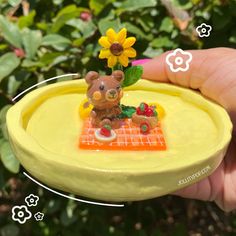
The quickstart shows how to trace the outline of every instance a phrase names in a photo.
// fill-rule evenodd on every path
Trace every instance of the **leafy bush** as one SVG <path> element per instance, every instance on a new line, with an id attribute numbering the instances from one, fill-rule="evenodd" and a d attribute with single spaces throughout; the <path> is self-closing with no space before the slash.
<path id="1" fill-rule="evenodd" d="M 13 103 L 12 98 L 29 87 L 48 78 L 67 73 L 78 73 L 78 78 L 83 76 L 88 70 L 106 71 L 105 62 L 96 59 L 100 48 L 97 42 L 100 35 L 104 33 L 109 26 L 118 29 L 126 27 L 129 33 L 137 37 L 136 49 L 140 58 L 157 56 L 166 50 L 173 49 L 177 47 L 198 49 L 221 46 L 236 47 L 236 1 L 218 0 L 211 1 L 195 0 L 188 1 L 184 0 L 144 0 L 118 0 L 91 0 L 87 1 L 77 0 L 55 0 L 51 1 L 43 0 L 28 1 L 24 0 L 0 0 L 0 110 L 0 122 L 1 126 L 0 135 L 0 152 L 1 156 L 0 173 L 0 221 L 0 232 L 2 236 L 33 235 L 100 235 L 138 235 L 142 236 L 149 235 L 187 235 L 187 232 L 207 234 L 221 234 L 233 233 L 236 222 L 230 215 L 226 216 L 210 204 L 189 201 L 171 197 L 165 197 L 154 200 L 128 204 L 125 209 L 111 209 L 72 202 L 55 196 L 29 182 L 19 172 L 19 163 L 11 151 L 6 130 L 5 118 L 6 112 Z M 32 222 L 22 226 L 12 223 L 10 216 L 10 210 L 13 205 L 21 203 L 23 198 L 30 192 L 38 193 L 42 199 L 39 208 L 44 210 L 46 217 L 45 221 L 37 224 Z M 212 35 L 206 39 L 199 39 L 194 28 L 204 22 L 213 26 Z M 200 229 L 199 216 L 206 220 Z M 212 220 L 212 214 L 218 214 L 218 218 Z M 222 227 L 221 220 L 225 222 L 226 226 Z M 188 217 L 184 216 L 188 210 Z"/>

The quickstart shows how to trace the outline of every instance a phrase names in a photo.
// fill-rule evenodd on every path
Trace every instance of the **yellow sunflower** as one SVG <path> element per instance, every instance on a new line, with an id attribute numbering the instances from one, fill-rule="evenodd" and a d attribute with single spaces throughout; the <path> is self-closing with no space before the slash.
<path id="1" fill-rule="evenodd" d="M 102 36 L 99 40 L 99 44 L 103 47 L 100 52 L 99 57 L 100 59 L 104 59 L 107 58 L 108 60 L 108 67 L 112 68 L 113 67 L 118 63 L 119 63 L 125 67 L 127 67 L 129 62 L 129 57 L 132 58 L 136 57 L 136 52 L 134 48 L 131 46 L 135 43 L 136 39 L 135 37 L 130 37 L 126 38 L 127 36 L 127 32 L 126 28 L 121 29 L 117 34 L 112 28 L 109 28 L 106 32 L 106 36 Z"/>

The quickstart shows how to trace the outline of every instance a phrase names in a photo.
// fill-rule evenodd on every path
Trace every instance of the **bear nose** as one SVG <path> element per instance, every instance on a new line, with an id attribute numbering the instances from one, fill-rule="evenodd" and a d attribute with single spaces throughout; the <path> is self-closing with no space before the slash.
<path id="1" fill-rule="evenodd" d="M 109 91 L 110 94 L 114 96 L 116 94 L 116 90 L 114 89 L 113 89 Z"/>

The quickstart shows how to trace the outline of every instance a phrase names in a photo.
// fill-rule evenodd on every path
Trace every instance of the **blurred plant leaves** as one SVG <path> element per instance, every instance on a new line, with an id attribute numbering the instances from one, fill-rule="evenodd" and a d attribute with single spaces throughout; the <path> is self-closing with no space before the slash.
<path id="1" fill-rule="evenodd" d="M 18 27 L 14 24 L 7 20 L 4 16 L 0 15 L 0 31 L 4 37 L 9 43 L 18 48 L 21 48 L 22 46 L 22 41 L 21 34 Z"/>
<path id="2" fill-rule="evenodd" d="M 18 21 L 18 25 L 21 30 L 22 28 L 31 26 L 34 22 L 34 18 L 36 14 L 36 11 L 34 10 L 32 10 L 28 15 L 19 17 Z"/>
<path id="3" fill-rule="evenodd" d="M 61 10 L 60 10 L 55 18 L 54 23 L 52 25 L 51 31 L 54 33 L 58 32 L 62 26 L 64 26 L 65 23 L 71 19 L 75 18 L 79 15 L 82 10 L 82 9 L 77 8 L 76 5 L 70 5 L 65 7 Z"/>
<path id="4" fill-rule="evenodd" d="M 91 21 L 84 21 L 80 19 L 72 19 L 70 20 L 65 24 L 72 26 L 73 27 L 74 27 L 80 31 L 84 38 L 87 38 L 93 35 L 95 32 L 97 28 L 93 22 Z"/>
<path id="5" fill-rule="evenodd" d="M 20 4 L 21 2 L 21 0 L 8 0 L 8 3 L 12 6 L 14 7 Z"/>
<path id="6" fill-rule="evenodd" d="M 144 39 L 148 40 L 152 40 L 153 37 L 152 34 L 147 34 L 143 32 L 140 28 L 129 22 L 125 22 L 123 23 L 124 27 L 126 27 L 128 32 L 133 33 L 135 35 L 137 36 L 135 37 L 139 36 Z"/>
<path id="7" fill-rule="evenodd" d="M 120 11 L 133 11 L 143 8 L 148 7 L 152 7 L 156 6 L 157 2 L 156 0 L 144 0 L 146 1 L 142 0 L 127 0 L 123 2 L 122 3 L 119 8 Z"/>
<path id="8" fill-rule="evenodd" d="M 116 0 L 89 0 L 89 3 L 90 9 L 95 13 L 93 14 L 98 15 L 106 6 L 107 5 L 115 1 Z"/>
<path id="9" fill-rule="evenodd" d="M 174 5 L 179 8 L 185 10 L 187 10 L 193 7 L 193 3 L 191 1 L 187 0 L 172 0 L 173 4 Z"/>
<path id="10" fill-rule="evenodd" d="M 185 9 L 184 5 L 189 3 L 189 1 L 181 0 L 176 1 L 165 0 L 161 0 L 162 3 L 166 8 L 171 16 L 172 16 L 175 23 L 180 30 L 184 30 L 188 27 L 189 21 L 190 23 L 191 18 L 188 12 L 183 9 Z M 190 1 L 190 7 L 192 6 Z"/>
<path id="11" fill-rule="evenodd" d="M 165 36 L 161 37 L 159 37 L 155 39 L 151 42 L 151 46 L 155 48 L 173 48 L 177 46 L 175 42 L 170 39 L 169 37 Z"/>
<path id="12" fill-rule="evenodd" d="M 219 30 L 224 29 L 226 25 L 230 23 L 232 18 L 228 8 L 222 7 L 215 7 L 213 11 L 212 19 L 213 25 L 213 30 Z"/>
<path id="13" fill-rule="evenodd" d="M 169 33 L 172 32 L 172 31 L 174 27 L 174 25 L 172 19 L 169 17 L 165 17 L 162 21 L 160 27 L 160 31 Z"/>
<path id="14" fill-rule="evenodd" d="M 14 54 L 15 53 L 9 52 L 0 57 L 0 81 L 5 77 L 9 75 L 12 71 L 18 67 L 20 63 L 20 59 Z"/>
<path id="15" fill-rule="evenodd" d="M 78 215 L 77 215 L 73 213 L 73 209 L 72 209 L 69 207 L 67 207 L 67 208 L 63 210 L 60 216 L 60 220 L 61 222 L 64 226 L 68 226 L 72 224 L 78 219 Z"/>
<path id="16" fill-rule="evenodd" d="M 115 20 L 108 18 L 102 18 L 98 23 L 98 27 L 101 34 L 102 35 L 104 35 L 107 29 L 112 28 L 116 31 L 118 32 L 119 31 L 121 27 L 119 26 L 121 26 L 119 18 L 115 19 Z"/>
<path id="17" fill-rule="evenodd" d="M 36 53 L 38 48 L 40 45 L 42 40 L 42 36 L 41 31 L 37 30 L 34 30 L 24 29 L 22 33 L 22 37 L 24 48 L 26 52 L 26 58 L 30 59 L 34 59 Z"/>
<path id="18" fill-rule="evenodd" d="M 50 46 L 60 51 L 65 49 L 67 46 L 71 44 L 71 41 L 69 39 L 62 36 L 58 34 L 49 34 L 45 36 L 44 36 L 42 40 L 42 45 L 45 46 Z"/>
<path id="19" fill-rule="evenodd" d="M 9 224 L 5 225 L 2 229 L 1 227 L 0 233 L 1 231 L 1 236 L 18 236 L 20 232 L 19 227 L 14 224 Z"/>
<path id="20" fill-rule="evenodd" d="M 9 143 L 10 142 L 5 142 L 1 145 L 0 150 L 1 159 L 3 164 L 10 172 L 14 173 L 18 173 L 20 168 L 20 164 L 19 162 L 14 155 L 11 147 Z"/>

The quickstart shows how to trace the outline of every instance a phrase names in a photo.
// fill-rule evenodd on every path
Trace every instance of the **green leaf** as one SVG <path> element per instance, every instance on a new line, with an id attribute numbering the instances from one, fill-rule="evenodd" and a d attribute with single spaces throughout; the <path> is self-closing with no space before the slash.
<path id="1" fill-rule="evenodd" d="M 20 86 L 21 85 L 21 81 L 17 80 L 15 76 L 13 74 L 11 77 L 10 75 L 8 79 L 7 90 L 8 94 L 12 96 L 16 94 L 16 92 Z"/>
<path id="2" fill-rule="evenodd" d="M 143 56 L 145 56 L 151 58 L 161 55 L 163 53 L 163 49 L 155 49 L 151 47 L 149 47 L 143 52 Z"/>
<path id="3" fill-rule="evenodd" d="M 0 49 L 1 51 L 7 49 L 8 48 L 8 44 L 0 44 Z"/>
<path id="4" fill-rule="evenodd" d="M 95 32 L 97 28 L 92 21 L 87 21 L 89 22 L 83 21 L 80 19 L 72 19 L 70 20 L 65 24 L 72 26 L 73 27 L 74 27 L 80 31 L 84 38 L 87 38 L 93 35 Z"/>
<path id="5" fill-rule="evenodd" d="M 0 30 L 2 33 L 2 34 L 6 41 L 7 41 L 14 46 L 18 48 L 21 48 L 22 46 L 22 40 L 20 32 L 17 26 L 17 25 L 14 24 L 10 22 L 1 15 L 0 16 Z"/>
<path id="6" fill-rule="evenodd" d="M 174 27 L 174 25 L 172 19 L 170 17 L 166 17 L 162 20 L 161 25 L 159 30 L 165 32 L 169 33 L 172 32 L 172 31 Z"/>
<path id="7" fill-rule="evenodd" d="M 43 67 L 44 66 L 43 63 L 42 63 L 39 61 L 34 61 L 27 59 L 25 59 L 25 61 L 24 59 L 21 65 L 21 66 L 26 68 L 37 67 Z"/>
<path id="8" fill-rule="evenodd" d="M 144 0 L 146 1 L 142 0 L 127 0 L 125 1 L 121 4 L 120 9 L 123 9 L 127 11 L 133 11 L 137 10 L 141 8 L 149 7 L 153 7 L 156 6 L 157 2 L 156 0 Z"/>
<path id="9" fill-rule="evenodd" d="M 51 29 L 53 33 L 55 33 L 59 31 L 62 26 L 64 26 L 65 23 L 71 19 L 78 17 L 81 11 L 82 10 L 78 8 L 74 5 L 70 5 L 60 10 L 55 19 L 55 21 L 52 25 L 52 27 Z"/>
<path id="10" fill-rule="evenodd" d="M 14 7 L 20 4 L 21 2 L 21 0 L 8 0 L 8 3 L 13 7 Z"/>
<path id="11" fill-rule="evenodd" d="M 193 7 L 193 3 L 191 1 L 187 0 L 173 0 L 172 3 L 174 6 L 184 10 L 187 10 Z"/>
<path id="12" fill-rule="evenodd" d="M 40 59 L 40 63 L 41 62 L 46 65 L 48 65 L 52 63 L 53 63 L 53 62 L 57 57 L 62 56 L 63 56 L 64 53 L 62 52 L 54 52 L 50 53 L 47 53 L 43 55 Z"/>
<path id="13" fill-rule="evenodd" d="M 126 87 L 131 85 L 137 82 L 141 77 L 143 73 L 143 67 L 141 66 L 133 66 L 129 67 L 129 68 L 125 70 L 125 78 L 122 84 L 122 87 Z"/>
<path id="14" fill-rule="evenodd" d="M 42 36 L 40 31 L 36 30 L 33 30 L 25 29 L 22 33 L 23 44 L 26 52 L 26 58 L 31 59 L 33 59 L 34 58 L 38 48 L 40 45 L 42 40 Z"/>
<path id="15" fill-rule="evenodd" d="M 141 36 L 140 37 L 145 39 L 148 40 L 152 40 L 153 37 L 152 34 L 147 34 L 145 33 L 139 28 L 133 24 L 129 22 L 125 22 L 123 25 L 125 26 L 123 27 L 126 27 L 128 32 L 132 33 L 137 36 Z"/>
<path id="16" fill-rule="evenodd" d="M 53 4 L 58 5 L 62 4 L 64 0 L 53 0 Z"/>
<path id="17" fill-rule="evenodd" d="M 171 40 L 170 40 L 168 36 L 162 36 L 164 37 L 159 37 L 155 39 L 151 42 L 151 46 L 155 48 L 172 48 L 176 47 L 176 43 L 175 43 Z"/>
<path id="18" fill-rule="evenodd" d="M 116 31 L 118 32 L 121 29 L 120 24 L 120 19 L 118 18 L 114 20 L 106 18 L 101 19 L 98 23 L 98 27 L 101 34 L 104 35 L 107 29 L 112 28 Z"/>
<path id="19" fill-rule="evenodd" d="M 3 136 L 4 139 L 7 140 L 8 140 L 8 133 L 6 123 L 6 114 L 9 109 L 12 106 L 10 105 L 6 105 L 1 109 L 0 114 L 0 125 Z"/>
<path id="20" fill-rule="evenodd" d="M 9 171 L 13 173 L 17 173 L 19 172 L 20 164 L 19 162 L 14 155 L 11 147 L 9 143 L 8 142 L 4 142 L 0 148 L 1 159 L 3 164 Z"/>
<path id="21" fill-rule="evenodd" d="M 0 112 L 0 123 L 6 123 L 6 114 L 9 109 L 11 106 L 12 105 L 7 105 L 3 107 Z"/>
<path id="22" fill-rule="evenodd" d="M 128 106 L 121 104 L 120 106 L 122 111 L 120 115 L 119 114 L 119 118 L 123 119 L 126 118 L 131 118 L 133 114 L 134 113 L 136 112 L 136 108 L 132 106 Z"/>
<path id="23" fill-rule="evenodd" d="M 95 15 L 97 15 L 109 4 L 115 1 L 116 0 L 90 0 L 89 2 L 89 6 L 92 11 L 93 11 Z"/>
<path id="24" fill-rule="evenodd" d="M 20 16 L 18 20 L 18 25 L 21 30 L 22 28 L 31 26 L 34 22 L 34 18 L 36 14 L 36 11 L 34 10 L 32 10 L 28 15 L 24 16 Z"/>
<path id="25" fill-rule="evenodd" d="M 1 57 L 0 58 L 0 81 L 5 77 L 9 75 L 15 68 L 17 68 L 20 63 L 20 59 L 16 57 L 17 56 L 13 53 L 10 52 L 5 54 Z"/>
<path id="26" fill-rule="evenodd" d="M 83 37 L 75 39 L 72 43 L 74 47 L 79 47 L 84 43 L 85 39 L 86 38 L 81 38 Z"/>
<path id="27" fill-rule="evenodd" d="M 67 46 L 71 44 L 71 41 L 69 39 L 62 36 L 58 34 L 50 34 L 43 37 L 42 44 L 44 46 L 51 46 L 57 50 L 64 50 Z"/>

